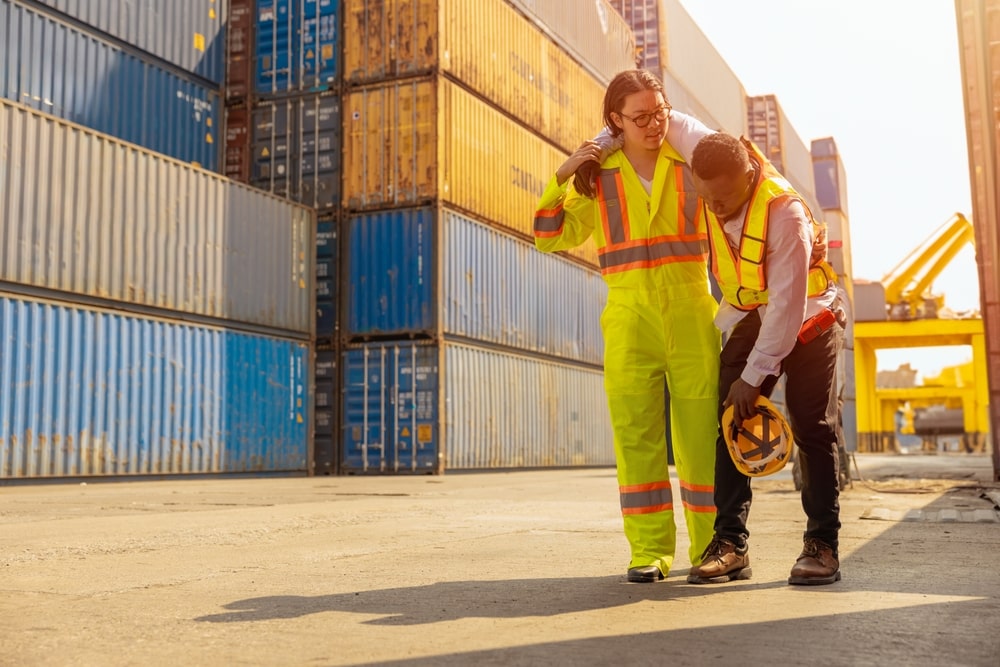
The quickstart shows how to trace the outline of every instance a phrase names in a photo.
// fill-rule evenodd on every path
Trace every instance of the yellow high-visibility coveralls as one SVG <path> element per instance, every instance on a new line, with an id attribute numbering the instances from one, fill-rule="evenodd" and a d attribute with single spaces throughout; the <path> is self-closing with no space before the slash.
<path id="1" fill-rule="evenodd" d="M 688 169 L 677 151 L 664 141 L 649 196 L 622 150 L 611 154 L 602 162 L 596 199 L 581 196 L 568 183 L 559 186 L 554 175 L 541 197 L 534 223 L 535 245 L 542 251 L 551 252 L 579 246 L 592 236 L 597 246 L 603 276 L 609 287 L 608 300 L 601 319 L 604 342 L 605 385 L 613 431 L 624 531 L 632 550 L 629 568 L 656 565 L 666 577 L 672 565 L 676 548 L 676 530 L 666 448 L 665 386 L 669 389 L 671 436 L 682 501 L 690 539 L 690 563 L 697 565 L 714 532 L 714 471 L 717 419 L 720 334 L 712 321 L 718 305 L 710 292 L 707 270 L 707 236 Z"/>

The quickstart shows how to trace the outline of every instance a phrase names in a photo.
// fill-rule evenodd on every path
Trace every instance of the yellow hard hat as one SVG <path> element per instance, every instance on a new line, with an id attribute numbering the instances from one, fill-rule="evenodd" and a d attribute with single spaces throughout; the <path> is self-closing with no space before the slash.
<path id="1" fill-rule="evenodd" d="M 773 404 L 765 397 L 759 396 L 756 402 L 756 415 L 740 424 L 734 424 L 732 405 L 728 406 L 724 412 L 721 425 L 724 438 L 730 455 L 737 468 L 746 476 L 757 477 L 770 475 L 782 469 L 791 457 L 794 442 L 789 424 Z"/>

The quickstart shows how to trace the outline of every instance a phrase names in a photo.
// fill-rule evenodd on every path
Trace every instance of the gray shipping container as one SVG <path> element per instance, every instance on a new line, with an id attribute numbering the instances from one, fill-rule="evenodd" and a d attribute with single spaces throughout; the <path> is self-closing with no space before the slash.
<path id="1" fill-rule="evenodd" d="M 315 212 L 214 174 L 5 100 L 0 100 L 0 259 L 0 281 L 86 296 L 90 298 L 240 323 L 311 337 L 314 331 L 313 288 L 315 253 Z"/>
<path id="2" fill-rule="evenodd" d="M 163 0 L 159 1 L 113 0 L 35 0 L 120 40 L 221 86 L 225 73 L 224 27 L 228 11 L 227 0 Z"/>

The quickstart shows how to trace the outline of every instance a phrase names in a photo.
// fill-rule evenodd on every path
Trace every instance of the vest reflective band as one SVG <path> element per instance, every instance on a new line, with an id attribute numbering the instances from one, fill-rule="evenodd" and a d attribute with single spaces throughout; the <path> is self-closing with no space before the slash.
<path id="1" fill-rule="evenodd" d="M 700 512 L 715 512 L 716 508 L 714 504 L 714 487 L 709 485 L 694 485 L 681 481 L 680 485 L 681 499 L 684 506 L 691 511 Z"/>
<path id="2" fill-rule="evenodd" d="M 561 234 L 565 217 L 565 212 L 562 202 L 557 207 L 550 209 L 538 210 L 535 215 L 533 232 L 535 236 L 544 238 L 557 236 Z"/>
<path id="3" fill-rule="evenodd" d="M 669 480 L 645 484 L 624 486 L 619 487 L 622 515 L 644 514 L 673 510 L 672 493 Z"/>
<path id="4" fill-rule="evenodd" d="M 820 231 L 822 226 L 813 219 L 808 208 L 786 181 L 779 177 L 770 177 L 763 180 L 754 191 L 744 225 L 739 248 L 735 252 L 729 242 L 721 221 L 711 211 L 705 210 L 712 249 L 712 271 L 725 299 L 736 308 L 743 310 L 752 310 L 768 302 L 766 271 L 766 241 L 771 209 L 775 204 L 793 199 L 800 201 L 805 209 L 813 229 L 814 238 Z M 822 260 L 809 268 L 807 279 L 807 296 L 814 297 L 825 291 L 836 278 L 835 272 L 827 262 Z"/>
<path id="5" fill-rule="evenodd" d="M 647 269 L 674 262 L 704 262 L 707 255 L 707 241 L 705 235 L 698 232 L 697 218 L 699 211 L 697 196 L 678 191 L 678 218 L 680 222 L 680 234 L 633 239 L 630 224 L 624 186 L 619 168 L 602 169 L 598 179 L 598 200 L 606 245 L 598 248 L 600 266 L 604 274 L 639 269 Z M 675 179 L 679 178 L 693 191 L 689 170 L 675 164 Z"/>

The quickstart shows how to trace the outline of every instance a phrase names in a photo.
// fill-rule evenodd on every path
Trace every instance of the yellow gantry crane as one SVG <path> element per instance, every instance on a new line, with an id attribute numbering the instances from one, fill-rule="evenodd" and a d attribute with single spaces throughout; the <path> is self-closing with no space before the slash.
<path id="1" fill-rule="evenodd" d="M 875 307 L 855 309 L 854 335 L 855 355 L 855 379 L 859 451 L 896 451 L 896 414 L 904 406 L 961 405 L 963 416 L 963 449 L 967 451 L 983 451 L 988 441 L 988 390 L 984 325 L 978 313 L 973 317 L 944 319 L 938 316 L 944 305 L 944 296 L 931 294 L 930 285 L 965 245 L 975 243 L 972 223 L 962 213 L 956 213 L 876 284 L 854 283 L 855 299 L 875 296 L 885 302 Z M 879 389 L 876 385 L 876 350 L 884 349 L 947 346 L 970 345 L 973 353 L 971 379 L 956 386 L 943 386 L 939 383 L 903 388 Z"/>
<path id="2" fill-rule="evenodd" d="M 966 244 L 974 244 L 974 230 L 971 222 L 961 213 L 956 213 L 896 266 L 883 277 L 882 281 L 889 310 L 888 315 L 890 319 L 911 319 L 935 317 L 943 304 L 943 296 L 930 294 L 929 290 L 932 283 Z"/>

